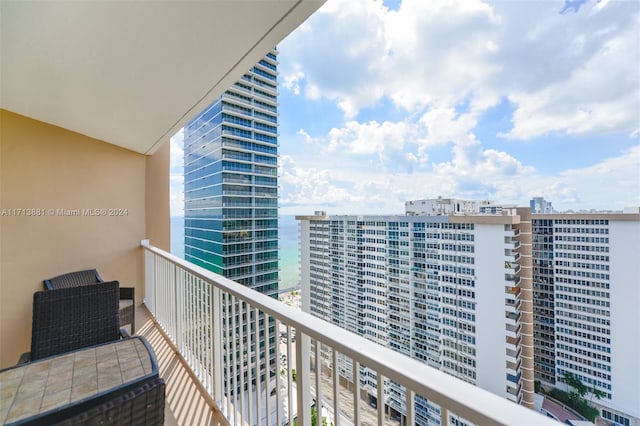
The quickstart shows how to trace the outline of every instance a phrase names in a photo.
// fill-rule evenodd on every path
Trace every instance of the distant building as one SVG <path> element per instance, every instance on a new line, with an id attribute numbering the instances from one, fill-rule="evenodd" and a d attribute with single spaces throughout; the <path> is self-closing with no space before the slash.
<path id="1" fill-rule="evenodd" d="M 327 216 L 323 211 L 311 216 L 299 216 L 301 234 L 301 276 L 306 302 L 302 306 L 313 314 L 486 389 L 530 407 L 531 375 L 545 384 L 563 388 L 562 375 L 570 371 L 589 387 L 605 393 L 600 400 L 587 393 L 586 398 L 600 410 L 601 417 L 614 425 L 640 426 L 640 208 L 626 208 L 623 213 L 551 213 L 529 214 L 529 209 L 494 204 L 490 201 L 440 199 L 407 201 L 405 216 Z M 417 424 L 439 424 L 438 406 L 418 398 L 416 405 Z M 386 382 L 386 404 L 401 414 L 405 412 L 403 391 L 394 383 Z M 377 382 L 373 374 L 362 385 L 375 400 Z M 536 209 L 552 211 L 551 202 L 535 198 Z M 342 375 L 351 378 L 350 365 L 340 365 Z M 461 419 L 450 419 L 451 423 L 460 424 Z M 529 351 L 533 343 L 534 355 Z"/>
<path id="2" fill-rule="evenodd" d="M 599 400 L 595 398 L 590 402 L 599 407 L 602 417 L 615 424 L 640 426 L 640 284 L 640 213 L 628 213 L 537 214 L 532 216 L 533 252 L 535 359 L 536 378 L 547 384 L 562 387 L 561 379 L 564 372 L 571 372 L 587 386 L 604 392 L 605 397 Z"/>
<path id="3" fill-rule="evenodd" d="M 439 197 L 436 199 L 428 199 L 408 201 L 405 202 L 405 214 L 410 215 L 443 216 L 450 215 L 470 215 L 477 214 L 481 212 L 492 213 L 491 208 L 494 208 L 493 213 L 497 213 L 496 207 L 492 201 L 486 200 L 470 200 L 452 199 Z"/>
<path id="4" fill-rule="evenodd" d="M 439 199 L 432 202 L 407 202 L 407 216 L 327 216 L 323 211 L 311 216 L 299 216 L 301 241 L 301 274 L 303 289 L 303 309 L 321 318 L 515 402 L 534 408 L 531 254 L 531 228 L 528 209 L 505 209 L 502 214 L 472 214 L 482 206 L 491 206 L 490 202 L 466 202 Z M 416 425 L 440 424 L 440 411 L 438 406 L 422 398 L 416 398 Z M 406 413 L 404 391 L 399 385 L 385 380 L 385 403 L 402 416 Z M 374 373 L 364 369 L 362 386 L 376 403 L 377 381 Z M 352 379 L 351 365 L 347 362 L 337 366 L 343 378 Z M 450 424 L 463 424 L 461 419 L 451 415 Z M 425 209 L 433 214 L 422 214 Z"/>
<path id="5" fill-rule="evenodd" d="M 547 201 L 542 197 L 535 197 L 530 200 L 530 207 L 532 214 L 553 213 L 554 211 L 553 207 L 551 202 Z"/>

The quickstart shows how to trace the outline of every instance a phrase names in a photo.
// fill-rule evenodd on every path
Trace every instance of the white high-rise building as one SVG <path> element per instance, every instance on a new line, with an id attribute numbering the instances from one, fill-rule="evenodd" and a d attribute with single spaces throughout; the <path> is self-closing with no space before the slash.
<path id="1" fill-rule="evenodd" d="M 528 209 L 504 209 L 501 214 L 473 214 L 473 209 L 465 208 L 465 213 L 440 215 L 359 216 L 327 216 L 321 211 L 312 216 L 299 216 L 301 243 L 301 277 L 303 288 L 303 309 L 317 316 L 508 399 L 532 408 L 534 399 L 531 255 L 531 226 Z M 416 424 L 440 424 L 439 406 L 418 397 L 415 408 Z M 385 380 L 385 404 L 401 415 L 406 412 L 402 387 Z M 376 404 L 377 377 L 365 369 L 361 385 Z M 351 381 L 351 366 L 337 365 L 342 376 Z M 453 424 L 459 424 L 462 419 L 452 418 Z"/>
<path id="2" fill-rule="evenodd" d="M 439 198 L 406 202 L 406 216 L 327 216 L 322 212 L 300 219 L 302 282 L 307 291 L 306 308 L 312 313 L 493 392 L 528 405 L 532 362 L 535 358 L 535 377 L 544 384 L 563 388 L 562 375 L 569 371 L 588 387 L 603 392 L 601 400 L 587 392 L 586 399 L 600 410 L 600 416 L 613 425 L 640 426 L 640 237 L 640 208 L 631 208 L 622 213 L 552 213 L 551 203 L 540 199 L 537 206 L 549 213 L 529 215 L 529 209 L 517 209 L 487 201 L 471 201 Z M 438 406 L 423 401 L 415 406 L 419 424 L 438 423 Z M 403 414 L 401 388 L 386 381 L 386 404 Z M 362 386 L 374 395 L 377 381 L 371 375 Z M 508 378 L 503 390 L 495 379 Z M 350 378 L 350 368 L 346 365 L 341 373 Z M 505 314 L 504 323 L 497 319 L 497 311 Z M 504 347 L 507 359 L 497 354 Z M 504 284 L 503 295 L 495 289 Z M 505 342 L 494 340 L 501 334 Z M 536 351 L 532 357 L 531 340 Z"/>
<path id="3" fill-rule="evenodd" d="M 640 426 L 640 308 L 640 215 L 635 208 L 635 213 L 533 214 L 533 252 L 535 355 L 536 378 L 547 384 L 563 388 L 562 378 L 564 373 L 568 372 L 579 378 L 589 389 L 595 389 L 604 393 L 604 397 L 599 399 L 586 395 L 591 404 L 599 408 L 601 417 L 617 425 L 628 426 Z"/>
<path id="4" fill-rule="evenodd" d="M 408 215 L 424 215 L 431 216 L 454 215 L 476 215 L 479 213 L 487 213 L 500 214 L 499 210 L 500 206 L 496 206 L 493 201 L 487 200 L 468 200 L 454 199 L 438 197 L 437 199 L 433 199 L 413 200 L 405 202 L 405 213 Z"/>

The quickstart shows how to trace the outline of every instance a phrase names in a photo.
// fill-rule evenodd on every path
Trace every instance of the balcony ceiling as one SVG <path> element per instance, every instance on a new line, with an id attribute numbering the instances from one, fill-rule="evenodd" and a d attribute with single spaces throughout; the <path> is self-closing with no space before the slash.
<path id="1" fill-rule="evenodd" d="M 231 84 L 318 8 L 325 0 L 179 1 L 107 1 L 88 2 L 70 1 L 19 1 L 1 0 L 0 5 L 0 41 L 1 83 L 0 106 L 4 109 L 61 127 L 141 153 L 150 154 Z"/>

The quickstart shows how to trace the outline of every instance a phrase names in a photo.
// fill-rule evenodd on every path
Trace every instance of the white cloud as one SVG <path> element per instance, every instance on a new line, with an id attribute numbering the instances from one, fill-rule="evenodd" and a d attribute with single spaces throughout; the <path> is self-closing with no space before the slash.
<path id="1" fill-rule="evenodd" d="M 353 124 L 344 128 L 331 130 L 331 138 L 337 149 L 327 150 L 328 143 L 311 145 L 315 150 L 298 161 L 287 155 L 281 158 L 280 180 L 282 192 L 280 205 L 284 212 L 307 213 L 319 209 L 337 212 L 402 213 L 404 200 L 442 195 L 471 198 L 518 199 L 524 196 L 517 183 L 533 175 L 535 171 L 507 153 L 494 149 L 483 149 L 472 133 L 459 130 L 451 136 L 441 136 L 440 140 L 450 146 L 451 160 L 434 163 L 420 161 L 415 154 L 407 150 L 408 146 L 417 147 L 418 143 L 405 136 L 410 132 L 402 133 L 404 140 L 396 144 L 383 144 L 386 134 L 379 123 Z M 423 125 L 418 123 L 411 124 L 402 122 L 403 128 Z M 386 126 L 393 128 L 400 123 L 390 123 Z M 336 155 L 340 155 L 339 166 L 336 166 Z M 372 139 L 378 140 L 368 145 L 362 145 Z M 390 158 L 385 162 L 379 152 Z"/>
<path id="2" fill-rule="evenodd" d="M 475 150 L 468 147 L 454 147 L 455 156 L 452 161 L 434 165 L 435 179 L 444 192 L 464 198 L 490 198 L 498 202 L 523 204 L 533 196 L 542 196 L 554 202 L 554 206 L 559 209 L 585 209 L 618 210 L 630 205 L 640 206 L 640 146 L 634 147 L 591 166 L 563 171 L 550 175 L 543 175 L 532 167 L 521 164 L 518 160 L 506 153 L 491 149 L 479 150 L 477 146 Z"/>
<path id="3" fill-rule="evenodd" d="M 297 147 L 303 146 L 304 159 L 283 155 L 279 164 L 281 213 L 308 213 L 320 208 L 332 213 L 402 213 L 405 200 L 443 196 L 493 199 L 499 202 L 520 203 L 540 194 L 560 208 L 621 208 L 630 201 L 640 206 L 640 145 L 588 167 L 571 169 L 544 176 L 529 163 L 478 137 L 477 127 L 487 110 L 507 98 L 512 104 L 511 128 L 500 135 L 507 139 L 526 140 L 550 133 L 584 136 L 613 132 L 630 134 L 633 139 L 640 133 L 640 79 L 636 68 L 640 60 L 640 4 L 636 2 L 587 2 L 576 11 L 560 12 L 565 1 L 485 3 L 479 0 L 439 2 L 404 0 L 397 11 L 385 9 L 382 0 L 332 0 L 281 44 L 281 88 L 311 100 L 331 100 L 343 111 L 345 119 L 325 133 L 313 135 L 302 127 L 296 134 Z M 182 132 L 171 139 L 170 214 L 183 215 Z M 362 109 L 374 110 L 383 103 L 390 103 L 401 111 L 392 118 L 357 120 Z"/>
<path id="4" fill-rule="evenodd" d="M 331 214 L 350 213 L 403 213 L 404 200 L 430 198 L 440 196 L 473 199 L 491 199 L 501 203 L 514 203 L 523 206 L 532 196 L 542 196 L 554 202 L 554 206 L 559 209 L 585 209 L 618 210 L 631 205 L 640 206 L 640 145 L 588 167 L 574 169 L 543 175 L 533 167 L 525 164 L 507 153 L 494 149 L 483 149 L 479 143 L 468 145 L 451 145 L 452 158 L 448 161 L 433 163 L 426 167 L 419 167 L 412 172 L 393 172 L 371 166 L 367 161 L 351 162 L 347 157 L 337 169 L 332 156 L 314 158 L 315 167 L 306 167 L 288 156 L 284 156 L 281 174 L 282 197 L 279 204 L 283 213 L 307 214 L 319 209 L 326 210 Z"/>
<path id="5" fill-rule="evenodd" d="M 299 82 L 305 77 L 304 73 L 301 69 L 299 63 L 294 69 L 287 74 L 283 76 L 282 81 L 282 85 L 286 88 L 290 90 L 296 95 L 300 95 L 300 89 Z"/>
<path id="6" fill-rule="evenodd" d="M 637 11 L 618 23 L 609 22 L 613 17 L 601 18 L 603 27 L 599 30 L 594 29 L 594 34 L 578 34 L 574 40 L 567 43 L 576 51 L 572 56 L 580 56 L 581 61 L 566 71 L 566 75 L 536 90 L 525 92 L 516 90 L 510 94 L 510 100 L 518 106 L 513 118 L 513 129 L 503 136 L 510 138 L 528 139 L 550 132 L 561 132 L 573 135 L 592 135 L 620 131 L 632 134 L 640 129 L 640 80 L 638 70 L 640 62 L 640 40 L 639 36 L 640 16 Z M 607 12 L 603 11 L 590 18 L 596 19 Z M 581 16 L 579 24 L 588 18 Z M 619 4 L 612 3 L 610 7 L 615 8 Z M 546 60 L 552 63 L 553 57 Z"/>
<path id="7" fill-rule="evenodd" d="M 328 169 L 305 168 L 299 167 L 291 157 L 285 155 L 280 158 L 280 183 L 282 190 L 280 201 L 281 206 L 285 207 L 291 205 L 303 205 L 308 207 L 319 206 L 329 206 L 342 205 L 351 202 L 357 202 L 359 197 L 353 194 L 346 188 L 338 185 L 332 181 L 331 173 Z"/>
<path id="8" fill-rule="evenodd" d="M 184 129 L 180 129 L 174 136 L 170 138 L 170 169 L 183 168 L 184 164 L 184 152 L 183 148 L 184 134 Z"/>
<path id="9" fill-rule="evenodd" d="M 380 122 L 373 120 L 363 123 L 356 121 L 348 121 L 341 127 L 335 127 L 329 130 L 326 136 L 311 137 L 303 128 L 296 133 L 306 142 L 315 144 L 318 148 L 335 154 L 363 156 L 374 155 L 383 167 L 405 166 L 410 171 L 413 165 L 424 162 L 428 157 L 428 150 L 433 147 L 445 145 L 451 143 L 457 145 L 474 145 L 478 143 L 473 132 L 477 120 L 471 113 L 458 115 L 454 108 L 433 108 L 419 117 L 408 117 L 401 121 L 388 121 Z"/>
<path id="10" fill-rule="evenodd" d="M 422 115 L 419 121 L 426 129 L 426 137 L 420 140 L 420 144 L 424 147 L 439 145 L 449 142 L 453 142 L 457 144 L 466 145 L 472 144 L 476 142 L 474 134 L 472 132 L 477 122 L 475 117 L 471 114 L 463 114 L 458 116 L 454 108 L 433 108 Z"/>
<path id="11" fill-rule="evenodd" d="M 364 106 L 374 104 L 383 94 L 381 87 L 375 82 L 383 79 L 380 57 L 386 50 L 387 41 L 381 28 L 384 11 L 380 0 L 373 1 L 328 1 L 294 36 L 290 36 L 280 45 L 281 55 L 290 59 L 281 61 L 281 72 L 285 81 L 294 79 L 296 75 L 304 74 L 304 85 L 299 86 L 300 91 L 309 99 L 325 98 L 335 101 L 344 112 L 346 117 L 352 117 Z M 298 77 L 297 82 L 303 81 Z"/>
<path id="12" fill-rule="evenodd" d="M 621 210 L 625 207 L 640 207 L 640 144 L 621 153 L 617 156 L 605 159 L 599 163 L 585 168 L 567 170 L 551 178 L 541 177 L 535 180 L 545 186 L 538 185 L 535 189 L 538 193 L 553 201 L 556 208 L 565 209 L 588 209 Z M 606 204 L 602 199 L 602 194 L 606 194 Z"/>
<path id="13" fill-rule="evenodd" d="M 418 122 L 402 121 L 396 122 L 390 121 L 378 122 L 374 120 L 364 123 L 360 123 L 356 121 L 349 121 L 341 127 L 335 127 L 329 130 L 326 135 L 311 136 L 304 128 L 295 133 L 300 140 L 310 145 L 305 151 L 305 155 L 314 156 L 316 161 L 323 157 L 329 159 L 331 168 L 335 169 L 338 160 L 341 168 L 348 168 L 353 165 L 357 167 L 363 164 L 385 169 L 401 169 L 410 171 L 418 161 L 424 161 L 423 157 L 418 158 L 416 153 L 411 152 L 419 141 L 419 133 L 424 130 L 424 126 Z"/>
<path id="14" fill-rule="evenodd" d="M 400 150 L 404 147 L 405 141 L 412 131 L 411 125 L 404 122 L 393 122 L 387 121 L 380 123 L 373 121 L 365 123 L 361 123 L 354 121 L 349 121 L 344 127 L 331 129 L 328 134 L 328 138 L 329 148 L 334 150 L 338 148 L 354 154 L 371 154 L 376 153 L 383 158 L 386 150 Z"/>
<path id="15" fill-rule="evenodd" d="M 447 194 L 462 198 L 487 198 L 502 202 L 509 200 L 521 198 L 517 183 L 525 180 L 535 172 L 532 167 L 523 165 L 520 161 L 508 154 L 494 149 L 483 149 L 479 143 L 468 145 L 457 145 L 452 148 L 453 157 L 450 161 L 433 164 L 433 173 L 432 180 L 438 183 L 438 187 Z"/>
<path id="16" fill-rule="evenodd" d="M 184 152 L 183 148 L 184 136 L 184 131 L 183 128 L 170 139 L 170 180 L 169 193 L 170 201 L 170 216 L 184 216 L 184 176 L 183 172 L 184 162 Z"/>
<path id="17" fill-rule="evenodd" d="M 305 143 L 310 144 L 315 142 L 313 138 L 303 129 L 301 129 L 296 132 L 296 135 L 302 138 L 302 139 Z"/>
<path id="18" fill-rule="evenodd" d="M 283 61 L 285 81 L 302 71 L 304 75 L 304 94 L 310 99 L 326 98 L 335 101 L 348 118 L 353 118 L 362 108 L 374 106 L 384 97 L 392 99 L 395 104 L 410 111 L 433 103 L 453 105 L 470 94 L 482 91 L 481 84 L 488 75 L 497 71 L 496 66 L 483 58 L 499 47 L 491 36 L 500 20 L 492 11 L 492 7 L 476 0 L 460 2 L 426 2 L 419 0 L 405 0 L 398 11 L 387 10 L 381 1 L 359 0 L 336 0 L 326 3 L 307 23 L 304 30 L 297 31 L 282 43 L 281 53 L 289 57 L 293 65 L 287 70 L 287 61 Z"/>
<path id="19" fill-rule="evenodd" d="M 301 129 L 297 135 L 304 143 L 305 155 L 283 168 L 284 208 L 307 205 L 323 208 L 323 197 L 340 211 L 401 212 L 404 199 L 444 196 L 493 199 L 499 202 L 520 203 L 541 194 L 562 208 L 621 208 L 621 203 L 640 203 L 640 148 L 634 148 L 589 167 L 575 167 L 570 158 L 548 158 L 555 172 L 543 175 L 536 167 L 541 156 L 521 157 L 519 153 L 533 151 L 510 140 L 536 144 L 546 135 L 561 144 L 567 140 L 612 134 L 617 138 L 630 135 L 623 146 L 629 146 L 640 133 L 640 74 L 640 2 L 609 2 L 589 0 L 566 10 L 564 0 L 537 2 L 439 1 L 403 0 L 398 10 L 388 10 L 380 0 L 332 0 L 280 45 L 281 71 L 288 89 L 310 100 L 330 100 L 343 112 L 344 121 L 321 133 L 312 135 Z M 583 164 L 595 161 L 577 152 Z"/>
<path id="20" fill-rule="evenodd" d="M 640 59 L 640 3 L 628 1 L 603 3 L 593 0 L 564 12 L 564 0 L 537 2 L 483 2 L 479 0 L 439 2 L 404 0 L 397 11 L 386 9 L 381 1 L 336 0 L 327 3 L 306 24 L 283 42 L 281 52 L 290 59 L 283 61 L 285 83 L 290 78 L 308 99 L 332 99 L 348 119 L 354 119 L 363 108 L 375 106 L 385 98 L 409 112 L 427 112 L 431 109 L 452 108 L 466 102 L 475 116 L 494 105 L 502 98 L 508 98 L 514 104 L 513 128 L 503 135 L 509 138 L 526 139 L 552 132 L 580 135 L 590 135 L 611 132 L 638 133 L 640 109 L 640 81 L 637 70 Z"/>
<path id="21" fill-rule="evenodd" d="M 467 97 L 477 97 L 486 79 L 498 71 L 498 67 L 487 59 L 498 47 L 492 36 L 500 20 L 493 12 L 492 7 L 479 1 L 439 2 L 409 1 L 404 0 L 398 12 L 389 12 L 385 17 L 383 29 L 389 41 L 387 55 L 381 60 L 384 64 L 385 93 L 397 105 L 410 111 L 419 110 L 430 105 L 451 107 Z"/>
<path id="22" fill-rule="evenodd" d="M 184 174 L 170 174 L 170 216 L 184 216 Z"/>

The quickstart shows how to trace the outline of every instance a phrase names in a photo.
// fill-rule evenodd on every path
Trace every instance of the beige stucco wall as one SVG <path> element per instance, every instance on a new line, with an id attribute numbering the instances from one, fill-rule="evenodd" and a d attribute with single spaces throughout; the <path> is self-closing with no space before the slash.
<path id="1" fill-rule="evenodd" d="M 0 209 L 3 214 L 0 218 L 0 368 L 15 364 L 20 353 L 30 350 L 32 294 L 42 289 L 42 280 L 67 272 L 96 267 L 105 280 L 118 280 L 124 286 L 136 286 L 136 303 L 141 303 L 143 297 L 141 240 L 148 237 L 147 229 L 165 244 L 169 230 L 168 175 L 168 147 L 161 149 L 156 159 L 22 116 L 0 110 Z M 147 228 L 147 210 L 152 210 L 155 216 L 167 218 L 165 231 L 161 220 L 155 221 Z M 82 209 L 96 209 L 99 216 L 90 216 Z M 15 209 L 43 209 L 31 211 L 32 216 Z M 66 216 L 60 209 L 68 210 L 74 216 Z M 160 168 L 167 164 L 164 175 Z M 154 192 L 167 191 L 166 196 Z"/>
<path id="2" fill-rule="evenodd" d="M 154 155 L 146 157 L 146 235 L 152 245 L 166 251 L 170 252 L 170 197 L 169 192 L 170 144 L 166 143 L 158 149 Z"/>
<path id="3" fill-rule="evenodd" d="M 534 381 L 534 347 L 533 312 L 533 279 L 532 256 L 532 235 L 531 212 L 530 208 L 518 208 L 517 212 L 521 222 L 517 226 L 519 233 L 518 240 L 520 245 L 518 249 L 520 256 L 518 263 L 521 268 L 518 275 L 520 279 L 518 299 L 520 300 L 520 322 L 521 326 L 520 337 L 520 346 L 522 350 L 520 357 L 522 361 L 521 368 L 522 398 L 521 405 L 533 409 L 535 396 Z"/>

